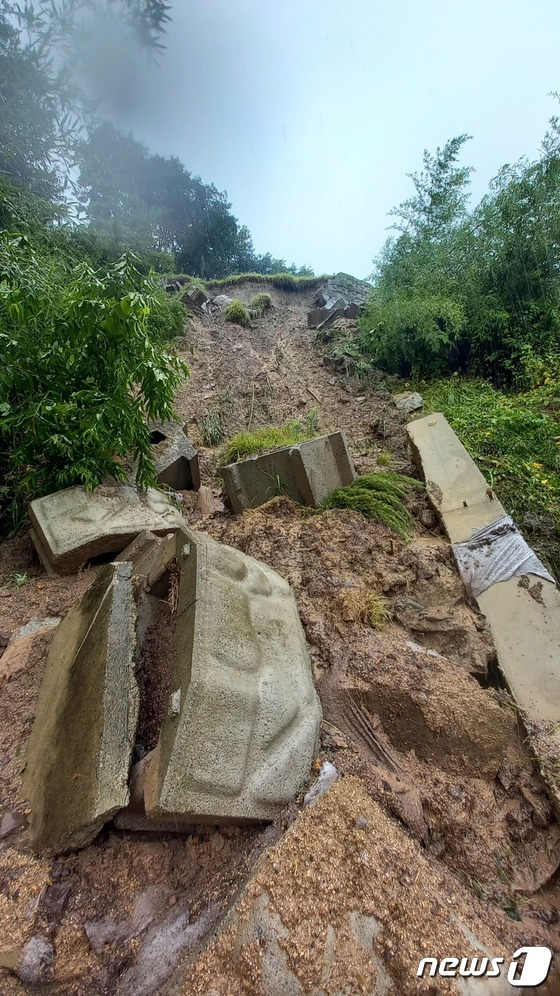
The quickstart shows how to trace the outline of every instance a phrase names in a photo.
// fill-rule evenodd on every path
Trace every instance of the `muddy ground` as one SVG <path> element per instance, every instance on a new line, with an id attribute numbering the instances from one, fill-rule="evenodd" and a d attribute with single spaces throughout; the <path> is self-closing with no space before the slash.
<path id="1" fill-rule="evenodd" d="M 559 950 L 560 829 L 535 766 L 525 747 L 525 734 L 506 689 L 501 687 L 492 642 L 483 617 L 467 599 L 448 545 L 423 496 L 413 499 L 416 529 L 407 543 L 386 527 L 347 510 L 311 515 L 282 496 L 237 518 L 226 508 L 216 471 L 218 445 L 208 446 L 208 425 L 218 426 L 224 438 L 239 430 L 298 418 L 314 420 L 320 431 L 345 430 L 359 472 L 373 470 L 390 455 L 392 468 L 411 474 L 404 423 L 384 386 L 356 380 L 321 356 L 306 325 L 308 296 L 273 292 L 274 310 L 247 330 L 225 323 L 219 315 L 193 317 L 182 348 L 192 376 L 177 397 L 177 408 L 201 454 L 201 493 L 182 493 L 188 523 L 269 564 L 293 586 L 310 649 L 313 671 L 325 718 L 316 766 L 328 758 L 406 831 L 440 881 L 462 882 L 496 937 L 516 937 L 522 944 L 543 943 Z M 27 740 L 50 638 L 48 632 L 34 641 L 26 666 L 9 676 L 0 676 L 0 993 L 51 992 L 64 996 L 164 992 L 173 972 L 174 984 L 246 882 L 259 857 L 296 820 L 304 793 L 272 827 L 199 829 L 192 835 L 141 836 L 107 827 L 86 851 L 53 860 L 31 854 L 25 826 L 28 807 L 20 788 Z M 73 578 L 48 578 L 34 559 L 29 537 L 0 544 L 0 585 L 25 572 L 25 584 L 0 590 L 0 632 L 6 639 L 31 619 L 62 615 L 90 584 L 97 568 L 89 567 Z M 367 606 L 372 594 L 382 600 L 391 617 L 378 630 L 371 625 Z M 245 285 L 231 294 L 248 300 L 256 289 Z M 28 943 L 43 938 L 42 958 Z M 29 954 L 21 969 L 22 948 Z"/>

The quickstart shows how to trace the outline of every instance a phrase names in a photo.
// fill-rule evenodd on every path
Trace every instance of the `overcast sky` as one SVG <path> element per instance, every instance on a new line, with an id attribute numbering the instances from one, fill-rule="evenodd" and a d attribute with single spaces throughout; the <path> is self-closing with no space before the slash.
<path id="1" fill-rule="evenodd" d="M 560 89 L 560 0 L 247 0 L 172 0 L 172 21 L 158 66 L 130 53 L 126 57 L 105 38 L 106 77 L 115 122 L 160 154 L 178 156 L 189 170 L 228 192 L 235 216 L 251 230 L 256 250 L 313 266 L 316 272 L 346 271 L 363 278 L 371 272 L 373 259 L 387 237 L 388 211 L 412 192 L 406 173 L 420 169 L 423 149 L 432 149 L 464 131 L 474 137 L 464 148 L 463 161 L 475 167 L 473 198 L 478 201 L 500 166 L 523 155 L 536 156 L 548 121 L 559 105 L 547 94 Z"/>

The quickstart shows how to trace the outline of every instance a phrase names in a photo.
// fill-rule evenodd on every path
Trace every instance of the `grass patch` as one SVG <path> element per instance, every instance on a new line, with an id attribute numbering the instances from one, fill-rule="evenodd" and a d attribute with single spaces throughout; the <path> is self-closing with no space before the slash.
<path id="1" fill-rule="evenodd" d="M 560 388 L 557 376 L 545 377 L 543 383 L 529 391 L 521 393 L 503 393 L 484 381 L 468 380 L 455 376 L 449 379 L 436 381 L 420 389 L 429 411 L 442 411 L 471 456 L 476 462 L 508 511 L 520 521 L 527 510 L 553 515 L 560 528 Z"/>
<path id="2" fill-rule="evenodd" d="M 250 316 L 249 312 L 242 302 L 236 299 L 231 304 L 227 306 L 224 312 L 224 319 L 229 322 L 245 327 L 249 327 L 250 323 Z"/>
<path id="3" fill-rule="evenodd" d="M 269 293 L 263 292 L 265 293 L 260 293 L 254 296 L 251 301 L 249 306 L 250 310 L 255 312 L 257 316 L 261 317 L 272 308 L 272 299 Z"/>
<path id="4" fill-rule="evenodd" d="M 270 426 L 249 431 L 239 432 L 225 443 L 220 455 L 219 463 L 221 466 L 238 461 L 246 457 L 255 456 L 275 448 L 290 445 L 294 445 L 312 437 L 315 433 L 304 428 L 299 421 L 294 420 L 281 427 Z"/>
<path id="5" fill-rule="evenodd" d="M 370 473 L 357 478 L 353 483 L 342 488 L 335 490 L 321 506 L 322 510 L 338 508 L 355 510 L 390 527 L 403 538 L 408 538 L 414 523 L 413 517 L 406 506 L 405 501 L 412 491 L 424 487 L 422 483 L 412 478 L 395 473 Z"/>
<path id="6" fill-rule="evenodd" d="M 316 277 L 297 277 L 290 273 L 281 273 L 269 275 L 254 273 L 245 273 L 241 274 L 235 274 L 223 279 L 206 281 L 206 288 L 211 289 L 248 282 L 265 284 L 269 284 L 278 289 L 297 292 L 323 283 L 328 279 L 327 275 Z"/>
<path id="7" fill-rule="evenodd" d="M 340 597 L 341 610 L 344 621 L 353 623 L 358 622 L 368 625 L 377 630 L 381 629 L 392 620 L 393 616 L 387 599 L 374 592 L 369 592 L 355 588 L 342 590 Z"/>

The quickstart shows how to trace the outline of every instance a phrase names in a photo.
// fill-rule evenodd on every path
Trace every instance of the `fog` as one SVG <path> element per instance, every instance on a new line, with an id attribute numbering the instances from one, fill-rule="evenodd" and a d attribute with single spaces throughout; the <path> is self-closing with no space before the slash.
<path id="1" fill-rule="evenodd" d="M 158 153 L 178 156 L 191 172 L 227 191 L 236 216 L 251 229 L 256 250 L 313 266 L 317 272 L 345 270 L 363 278 L 371 271 L 373 258 L 387 238 L 388 211 L 412 192 L 406 173 L 420 169 L 423 148 L 432 149 L 464 131 L 474 136 L 464 149 L 463 161 L 474 166 L 473 197 L 478 201 L 502 164 L 536 154 L 548 120 L 557 107 L 549 92 L 559 89 L 557 65 L 560 34 L 560 8 L 555 0 L 468 0 L 397 0 L 391 4 L 368 0 L 288 0 L 272 6 L 260 0 L 206 0 L 202 3 L 174 0 L 164 50 L 156 57 L 125 43 L 115 23 L 98 21 L 96 38 L 77 50 L 82 67 L 101 86 L 103 113 Z"/>

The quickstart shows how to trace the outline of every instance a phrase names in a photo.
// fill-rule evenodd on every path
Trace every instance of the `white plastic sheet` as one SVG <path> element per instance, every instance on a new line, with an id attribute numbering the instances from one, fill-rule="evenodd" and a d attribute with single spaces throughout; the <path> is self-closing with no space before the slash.
<path id="1" fill-rule="evenodd" d="M 514 576 L 533 574 L 550 581 L 555 581 L 534 552 L 529 546 L 509 516 L 504 516 L 495 522 L 480 529 L 467 540 L 452 547 L 462 579 L 476 597 L 496 583 L 505 581 Z"/>

